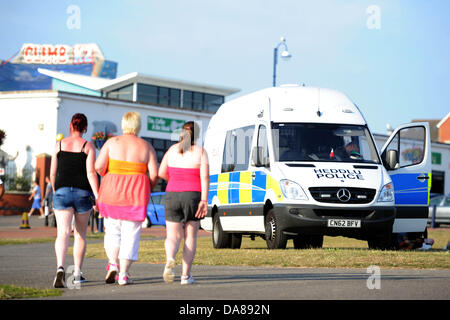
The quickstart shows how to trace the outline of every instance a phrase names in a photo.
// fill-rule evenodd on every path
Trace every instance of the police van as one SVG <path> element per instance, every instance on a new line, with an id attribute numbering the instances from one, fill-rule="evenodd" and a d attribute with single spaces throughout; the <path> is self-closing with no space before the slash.
<path id="1" fill-rule="evenodd" d="M 423 236 L 426 231 L 429 196 L 431 185 L 431 158 L 429 128 L 427 123 L 413 123 L 397 127 L 379 153 L 376 147 L 373 137 L 365 120 L 358 107 L 342 93 L 329 89 L 291 85 L 285 85 L 261 90 L 224 103 L 210 121 L 205 135 L 204 146 L 208 153 L 210 165 L 210 187 L 208 199 L 208 214 L 201 222 L 201 227 L 212 233 L 214 248 L 240 248 L 243 236 L 262 236 L 270 249 L 285 248 L 288 240 L 292 239 L 295 248 L 322 248 L 324 235 L 349 237 L 367 241 L 369 248 L 387 249 L 392 247 L 398 235 L 403 234 Z"/>

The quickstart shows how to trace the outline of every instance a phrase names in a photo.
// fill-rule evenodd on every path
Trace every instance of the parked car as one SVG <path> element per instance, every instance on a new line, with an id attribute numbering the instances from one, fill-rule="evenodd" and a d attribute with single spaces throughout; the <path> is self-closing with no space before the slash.
<path id="1" fill-rule="evenodd" d="M 159 225 L 166 226 L 165 217 L 165 192 L 158 192 L 152 193 L 147 209 L 147 227 L 154 225 Z"/>
<path id="2" fill-rule="evenodd" d="M 440 195 L 430 199 L 429 210 L 429 217 L 428 221 L 431 225 L 431 221 L 434 208 L 436 209 L 435 216 L 435 227 L 438 227 L 440 223 L 446 224 L 450 224 L 450 195 L 444 196 L 446 195 Z"/>

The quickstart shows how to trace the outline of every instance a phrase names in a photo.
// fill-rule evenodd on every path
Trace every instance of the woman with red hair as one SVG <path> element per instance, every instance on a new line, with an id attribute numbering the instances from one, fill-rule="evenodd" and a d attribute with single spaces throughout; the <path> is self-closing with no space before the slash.
<path id="1" fill-rule="evenodd" d="M 94 168 L 95 160 L 95 150 L 93 145 L 81 136 L 87 131 L 88 121 L 84 114 L 78 113 L 73 116 L 69 126 L 70 136 L 57 142 L 51 162 L 51 171 L 50 175 L 51 183 L 54 189 L 53 206 L 57 224 L 57 237 L 55 243 L 55 249 L 57 261 L 57 271 L 53 286 L 59 288 L 65 287 L 65 258 L 69 242 L 73 217 L 75 217 L 74 240 L 73 254 L 74 258 L 74 284 L 82 283 L 81 268 L 83 263 L 86 247 L 86 231 L 91 211 L 98 196 L 98 179 Z"/>

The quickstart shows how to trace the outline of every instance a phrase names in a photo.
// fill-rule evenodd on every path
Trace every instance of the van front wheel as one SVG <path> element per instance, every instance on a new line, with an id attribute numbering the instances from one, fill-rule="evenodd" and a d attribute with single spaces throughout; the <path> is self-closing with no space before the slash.
<path id="1" fill-rule="evenodd" d="M 285 249 L 287 244 L 287 239 L 286 235 L 282 231 L 278 221 L 273 209 L 270 209 L 266 217 L 265 226 L 265 238 L 267 245 L 268 249 Z"/>

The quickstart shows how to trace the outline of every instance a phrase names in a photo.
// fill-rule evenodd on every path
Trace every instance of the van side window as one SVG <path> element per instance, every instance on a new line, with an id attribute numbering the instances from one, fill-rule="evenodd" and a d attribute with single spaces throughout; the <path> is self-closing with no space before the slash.
<path id="1" fill-rule="evenodd" d="M 254 126 L 247 126 L 227 131 L 226 136 L 222 164 L 222 172 L 240 171 L 244 171 L 248 169 L 249 164 L 250 150 L 252 144 L 252 140 L 254 131 Z"/>
<path id="2" fill-rule="evenodd" d="M 389 150 L 396 150 L 398 155 L 398 161 L 400 167 L 405 167 L 421 163 L 424 157 L 424 153 L 425 147 L 424 143 L 425 139 L 425 128 L 421 126 L 412 127 L 401 129 L 395 136 L 391 141 L 383 154 L 383 159 L 385 153 Z"/>
<path id="3" fill-rule="evenodd" d="M 263 152 L 262 153 L 262 154 L 264 158 L 269 158 L 269 152 L 267 136 L 267 131 L 265 126 L 264 125 L 260 125 L 258 135 L 257 147 L 262 147 Z"/>

